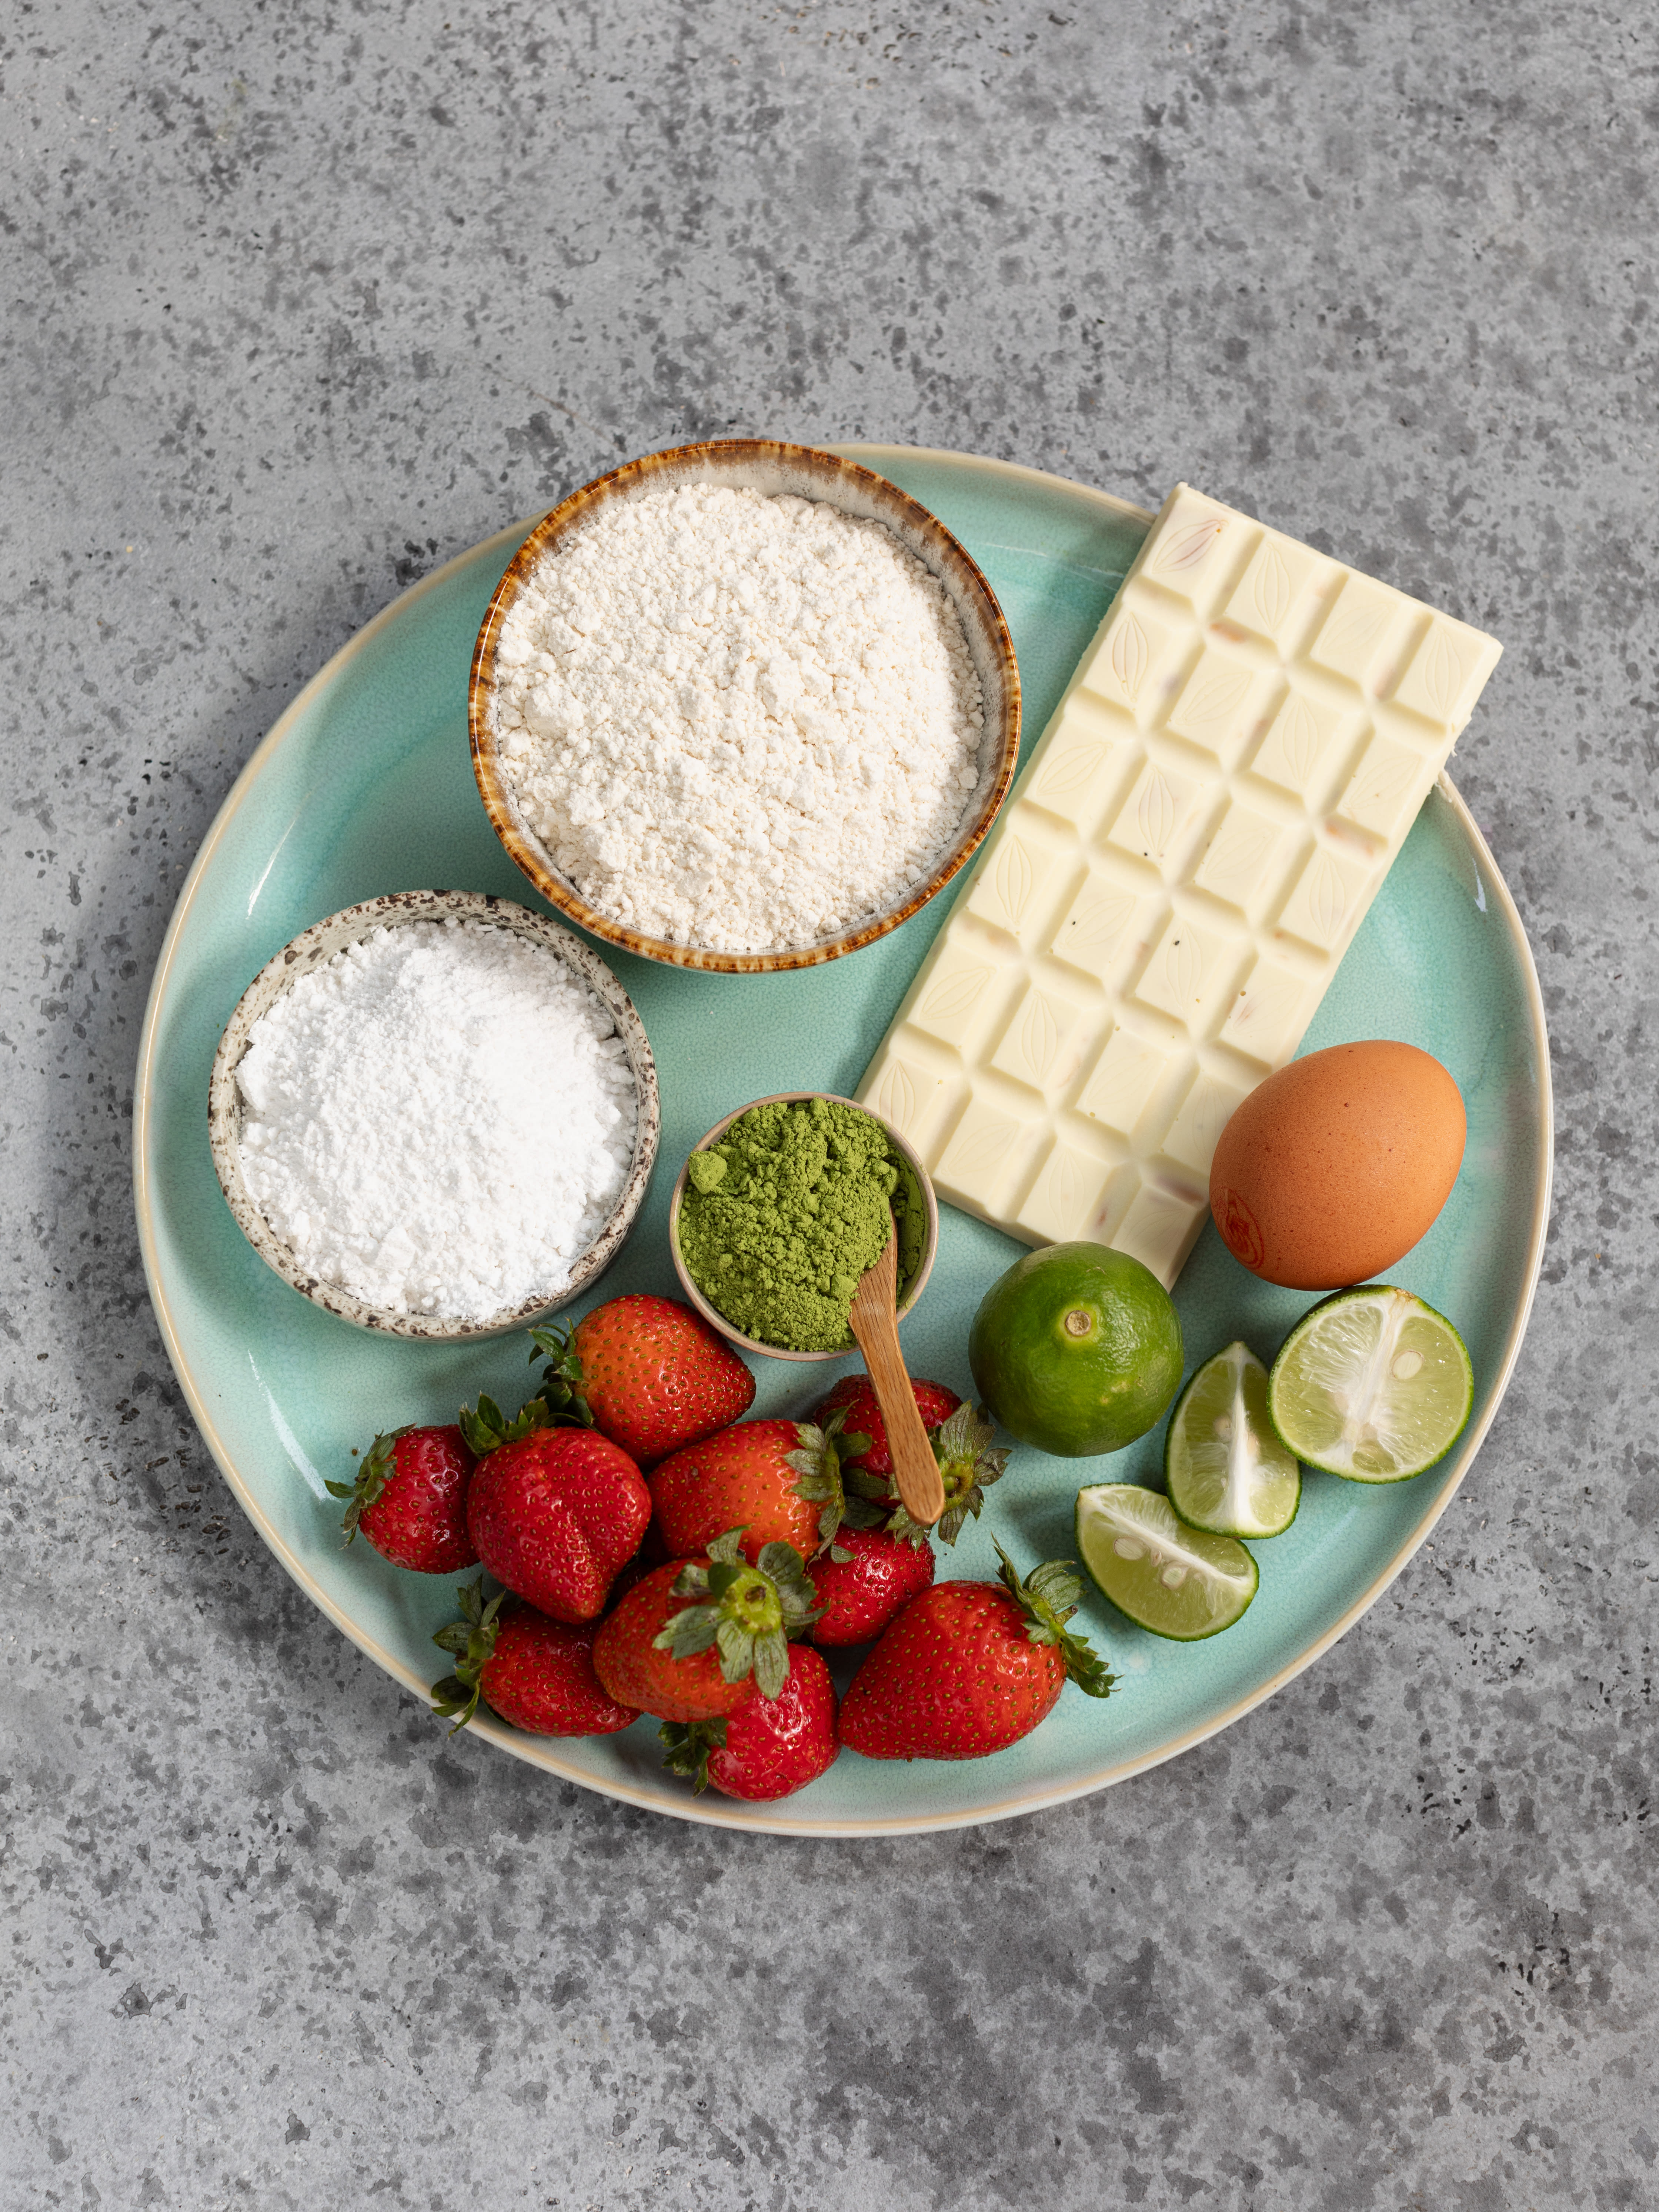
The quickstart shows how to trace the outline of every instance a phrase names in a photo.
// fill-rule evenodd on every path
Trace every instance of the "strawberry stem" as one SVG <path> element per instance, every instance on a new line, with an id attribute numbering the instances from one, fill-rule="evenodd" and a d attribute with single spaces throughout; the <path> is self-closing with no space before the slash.
<path id="1" fill-rule="evenodd" d="M 530 1329 L 532 1348 L 529 1358 L 532 1365 L 539 1356 L 544 1359 L 540 1396 L 548 1407 L 551 1419 L 592 1428 L 594 1418 L 581 1390 L 584 1379 L 582 1364 L 574 1343 L 575 1324 L 565 1330 L 554 1326 Z"/>
<path id="2" fill-rule="evenodd" d="M 342 1523 L 345 1532 L 345 1548 L 349 1548 L 357 1534 L 362 1513 L 376 1503 L 395 1468 L 395 1444 L 415 1425 L 406 1425 L 398 1430 L 376 1436 L 370 1449 L 361 1463 L 354 1483 L 337 1483 L 329 1480 L 325 1485 L 332 1497 L 349 1500 Z"/>
<path id="3" fill-rule="evenodd" d="M 459 1716 L 448 1733 L 452 1735 L 468 1723 L 476 1711 L 480 1698 L 479 1680 L 483 1666 L 494 1652 L 500 1609 L 507 1594 L 504 1589 L 485 1604 L 483 1596 L 483 1577 L 481 1573 L 472 1583 L 461 1586 L 457 1594 L 463 1618 L 437 1632 L 432 1639 L 440 1648 L 458 1656 L 454 1673 L 432 1686 L 433 1711 L 440 1717 Z"/>
<path id="4" fill-rule="evenodd" d="M 788 1673 L 788 1638 L 802 1633 L 822 1613 L 801 1554 L 786 1542 L 771 1541 L 762 1548 L 757 1564 L 750 1565 L 740 1553 L 741 1525 L 726 1532 L 709 1544 L 708 1564 L 689 1562 L 672 1586 L 672 1594 L 694 1601 L 668 1620 L 653 1644 L 680 1660 L 714 1648 L 718 1651 L 723 1679 L 730 1684 L 752 1678 L 762 1696 L 771 1700 L 781 1693 Z"/>
<path id="5" fill-rule="evenodd" d="M 696 1794 L 702 1794 L 708 1785 L 708 1762 L 711 1752 L 726 1743 L 726 1717 L 720 1717 L 690 1723 L 663 1722 L 659 1729 L 659 1738 L 665 1747 L 663 1768 L 691 1780 Z"/>
<path id="6" fill-rule="evenodd" d="M 1067 1676 L 1091 1697 L 1109 1697 L 1117 1680 L 1085 1638 L 1065 1626 L 1075 1612 L 1083 1589 L 1072 1561 L 1049 1561 L 1036 1568 L 1023 1581 L 1000 1543 L 993 1539 L 1000 1562 L 999 1577 L 1026 1616 L 1026 1635 L 1030 1641 L 1059 1648 Z"/>

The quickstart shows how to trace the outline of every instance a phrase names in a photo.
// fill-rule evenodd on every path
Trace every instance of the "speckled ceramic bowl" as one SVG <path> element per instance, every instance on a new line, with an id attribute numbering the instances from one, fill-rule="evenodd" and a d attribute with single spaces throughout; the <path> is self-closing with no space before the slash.
<path id="1" fill-rule="evenodd" d="M 927 1224 L 920 1262 L 908 1283 L 900 1283 L 896 1310 L 900 1321 L 913 1311 L 927 1281 L 937 1251 L 939 1226 L 938 1202 L 928 1172 L 912 1145 L 884 1120 L 854 1101 L 832 1093 L 805 1091 L 769 1096 L 750 1101 L 720 1120 L 693 1148 L 694 1154 L 718 1143 L 732 1123 L 755 1107 L 775 1103 L 799 1103 L 819 1097 L 842 1103 L 880 1123 L 894 1151 L 902 1156 L 915 1173 L 926 1212 Z M 669 1244 L 674 1267 L 688 1298 L 698 1313 L 738 1349 L 775 1359 L 799 1362 L 844 1358 L 857 1347 L 850 1341 L 828 1351 L 800 1351 L 775 1346 L 744 1335 L 710 1303 L 693 1279 L 679 1250 L 678 1221 L 689 1176 L 690 1158 L 677 1179 L 669 1209 Z"/>
<path id="2" fill-rule="evenodd" d="M 629 997 L 605 963 L 558 925 L 501 898 L 468 891 L 427 890 L 385 896 L 343 910 L 305 930 L 265 965 L 241 996 L 224 1030 L 213 1060 L 209 1092 L 209 1134 L 214 1164 L 231 1213 L 257 1253 L 287 1284 L 323 1309 L 359 1327 L 407 1338 L 456 1340 L 495 1336 L 559 1310 L 597 1281 L 620 1249 L 645 1198 L 660 1137 L 660 1109 L 654 1060 L 642 1025 Z M 635 1081 L 638 1119 L 634 1158 L 624 1188 L 598 1237 L 577 1263 L 565 1288 L 552 1300 L 537 1297 L 480 1322 L 413 1315 L 377 1308 L 312 1273 L 262 1214 L 244 1179 L 240 1154 L 242 1106 L 234 1076 L 255 1023 L 298 978 L 377 930 L 453 918 L 485 921 L 551 952 L 582 981 L 613 1016 Z"/>
<path id="3" fill-rule="evenodd" d="M 576 491 L 542 520 L 520 548 L 494 595 L 478 636 L 470 680 L 470 726 L 475 776 L 493 826 L 511 858 L 541 894 L 574 922 L 605 941 L 649 959 L 714 972 L 743 973 L 804 968 L 832 960 L 886 935 L 932 899 L 957 873 L 982 842 L 1012 781 L 1020 742 L 1021 694 L 1017 660 L 1002 611 L 985 576 L 956 538 L 920 502 L 875 472 L 827 451 L 765 440 L 728 440 L 678 448 L 634 461 Z M 854 517 L 879 520 L 939 580 L 957 611 L 982 687 L 984 719 L 979 780 L 954 842 L 928 877 L 908 886 L 897 901 L 845 932 L 807 945 L 747 953 L 720 952 L 645 934 L 596 909 L 556 866 L 543 842 L 525 819 L 498 753 L 493 708 L 497 642 L 502 623 L 532 571 L 605 503 L 698 480 L 824 501 Z"/>

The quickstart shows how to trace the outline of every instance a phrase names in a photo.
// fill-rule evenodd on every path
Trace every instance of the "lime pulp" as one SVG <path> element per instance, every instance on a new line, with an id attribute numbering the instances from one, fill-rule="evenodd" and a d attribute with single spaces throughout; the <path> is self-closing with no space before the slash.
<path id="1" fill-rule="evenodd" d="M 1176 1640 L 1194 1642 L 1216 1634 L 1234 1624 L 1253 1601 L 1260 1576 L 1249 1551 L 1233 1539 L 1194 1528 L 1181 1520 L 1167 1497 L 1132 1484 L 1103 1484 L 1084 1488 L 1078 1495 L 1075 1528 L 1079 1556 L 1103 1594 L 1133 1621 L 1156 1634 Z"/>
<path id="2" fill-rule="evenodd" d="M 1244 1343 L 1237 1340 L 1197 1370 L 1176 1405 L 1167 1431 L 1164 1463 L 1168 1496 L 1182 1520 L 1210 1533 L 1237 1538 L 1267 1538 L 1282 1533 L 1295 1517 L 1300 1500 L 1300 1472 L 1296 1455 L 1278 1438 L 1267 1414 L 1268 1370 Z"/>
<path id="3" fill-rule="evenodd" d="M 1285 1340 L 1269 1376 L 1267 1402 L 1272 1424 L 1286 1447 L 1309 1465 L 1358 1482 L 1385 1483 L 1413 1478 L 1442 1458 L 1466 1426 L 1473 1404 L 1473 1373 L 1467 1351 L 1453 1324 L 1417 1297 L 1392 1285 L 1371 1285 L 1337 1294 L 1311 1310 Z"/>

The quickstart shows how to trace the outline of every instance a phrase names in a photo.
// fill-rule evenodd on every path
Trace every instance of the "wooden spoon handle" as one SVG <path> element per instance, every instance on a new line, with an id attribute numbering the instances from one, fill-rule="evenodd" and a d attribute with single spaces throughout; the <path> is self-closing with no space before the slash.
<path id="1" fill-rule="evenodd" d="M 879 1261 L 864 1274 L 852 1304 L 849 1325 L 862 1352 L 886 1430 L 901 1499 L 912 1521 L 931 1527 L 944 1513 L 945 1498 L 942 1479 L 909 1379 L 899 1343 L 895 1308 L 896 1229 Z"/>

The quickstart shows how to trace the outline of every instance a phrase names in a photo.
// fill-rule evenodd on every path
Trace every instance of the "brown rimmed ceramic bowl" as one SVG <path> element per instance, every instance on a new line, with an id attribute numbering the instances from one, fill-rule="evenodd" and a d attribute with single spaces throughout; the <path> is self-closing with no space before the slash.
<path id="1" fill-rule="evenodd" d="M 339 912 L 303 931 L 266 964 L 240 999 L 218 1044 L 209 1083 L 209 1135 L 214 1165 L 232 1214 L 255 1251 L 288 1285 L 326 1310 L 356 1326 L 406 1338 L 459 1340 L 496 1336 L 562 1309 L 597 1280 L 620 1249 L 644 1200 L 659 1142 L 660 1109 L 655 1066 L 646 1033 L 630 1000 L 605 964 L 560 925 L 499 897 L 467 891 L 427 890 L 383 896 Z M 589 988 L 612 1016 L 634 1078 L 637 1114 L 634 1157 L 624 1188 L 597 1238 L 574 1266 L 567 1286 L 550 1299 L 537 1297 L 480 1322 L 402 1313 L 374 1306 L 311 1273 L 264 1216 L 246 1184 L 240 1160 L 242 1103 L 234 1077 L 255 1023 L 298 979 L 378 930 L 453 919 L 483 921 L 551 952 Z"/>
<path id="2" fill-rule="evenodd" d="M 878 1115 L 838 1094 L 809 1091 L 771 1095 L 750 1101 L 721 1119 L 693 1148 L 694 1155 L 716 1144 L 733 1122 L 755 1107 L 775 1103 L 804 1103 L 818 1097 L 846 1105 L 878 1123 L 885 1131 L 890 1145 L 910 1166 L 923 1199 L 927 1224 L 921 1260 L 908 1283 L 901 1285 L 896 1311 L 901 1322 L 914 1310 L 927 1281 L 936 1255 L 939 1233 L 939 1206 L 929 1174 L 912 1145 Z M 692 1278 L 680 1252 L 678 1232 L 680 1212 L 689 1178 L 690 1158 L 678 1176 L 670 1203 L 669 1242 L 673 1264 L 688 1300 L 703 1318 L 739 1350 L 781 1360 L 811 1362 L 847 1358 L 858 1349 L 850 1338 L 843 1346 L 827 1351 L 801 1351 L 772 1345 L 744 1334 L 710 1303 Z"/>
<path id="3" fill-rule="evenodd" d="M 1021 696 L 1017 662 L 1006 622 L 986 577 L 953 535 L 918 501 L 873 471 L 824 450 L 765 440 L 734 439 L 681 447 L 636 459 L 576 491 L 544 518 L 520 548 L 495 591 L 479 634 L 471 675 L 469 718 L 475 777 L 492 824 L 510 857 L 544 897 L 579 926 L 618 948 L 656 961 L 714 972 L 749 973 L 804 968 L 839 957 L 885 935 L 934 897 L 973 855 L 990 829 L 1014 775 L 1020 741 Z M 826 502 L 856 518 L 878 520 L 939 580 L 958 615 L 982 689 L 984 719 L 979 781 L 954 842 L 927 878 L 908 887 L 896 902 L 838 935 L 804 946 L 744 953 L 716 951 L 639 933 L 592 906 L 555 866 L 544 843 L 523 817 L 498 754 L 493 712 L 496 647 L 502 623 L 531 572 L 608 502 L 698 480 Z"/>

